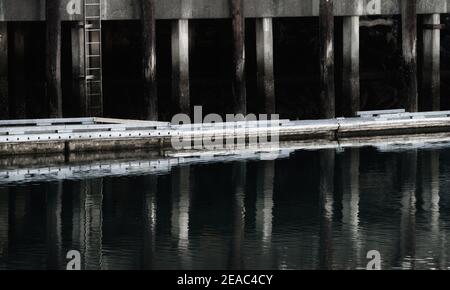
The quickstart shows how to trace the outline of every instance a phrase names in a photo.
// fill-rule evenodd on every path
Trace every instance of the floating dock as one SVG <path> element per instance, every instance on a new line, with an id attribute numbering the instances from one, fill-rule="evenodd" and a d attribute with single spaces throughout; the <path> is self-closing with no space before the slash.
<path id="1" fill-rule="evenodd" d="M 276 136 L 280 142 L 303 140 L 313 144 L 321 144 L 345 140 L 350 141 L 370 137 L 440 133 L 450 133 L 450 111 L 410 113 L 400 110 L 389 110 L 385 111 L 374 111 L 358 112 L 358 117 L 350 118 L 338 118 L 322 120 L 304 120 L 300 121 L 282 120 L 192 124 L 176 125 L 165 122 L 93 118 L 48 119 L 26 120 L 16 120 L 0 121 L 0 155 L 6 156 L 26 154 L 63 154 L 67 156 L 72 153 L 89 152 L 99 153 L 140 150 L 163 151 L 180 151 L 172 146 L 172 140 L 187 140 L 193 144 L 201 141 L 222 138 L 224 143 L 231 139 L 233 144 L 241 145 L 250 144 L 252 140 L 258 140 L 257 145 L 274 144 L 273 140 L 268 140 L 266 136 Z M 255 139 L 265 135 L 265 141 Z M 228 151 L 235 148 L 222 146 Z M 191 147 L 200 151 L 206 148 Z"/>

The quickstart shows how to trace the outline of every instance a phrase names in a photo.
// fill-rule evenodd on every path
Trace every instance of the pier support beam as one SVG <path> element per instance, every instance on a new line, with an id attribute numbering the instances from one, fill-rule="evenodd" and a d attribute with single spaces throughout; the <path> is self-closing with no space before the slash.
<path id="1" fill-rule="evenodd" d="M 343 18 L 343 69 L 342 82 L 345 116 L 355 116 L 356 112 L 360 111 L 360 43 L 359 45 L 360 37 L 360 22 L 359 16 L 349 16 Z"/>
<path id="2" fill-rule="evenodd" d="M 321 88 L 320 98 L 321 108 L 321 118 L 335 118 L 335 94 L 334 61 L 334 23 L 333 6 L 334 8 L 333 0 L 320 0 L 319 17 L 319 34 L 320 50 Z"/>
<path id="3" fill-rule="evenodd" d="M 72 63 L 72 97 L 77 100 L 77 104 L 79 105 L 78 112 L 80 116 L 84 117 L 88 115 L 88 107 L 87 100 L 85 92 L 84 75 L 85 69 L 85 64 L 84 31 L 82 22 L 75 22 L 71 29 L 71 41 Z"/>
<path id="4" fill-rule="evenodd" d="M 267 114 L 274 114 L 276 111 L 275 88 L 274 77 L 273 56 L 273 29 L 272 18 L 263 18 L 259 19 L 256 19 L 256 46 L 257 68 L 257 80 L 258 96 L 264 99 L 264 112 Z"/>
<path id="5" fill-rule="evenodd" d="M 186 114 L 190 114 L 190 93 L 189 70 L 189 21 L 185 19 L 178 20 L 174 20 L 172 24 L 172 96 L 177 108 L 177 112 Z"/>
<path id="6" fill-rule="evenodd" d="M 247 108 L 246 86 L 245 73 L 245 22 L 243 0 L 231 0 L 232 29 L 233 31 L 233 87 L 232 91 L 233 95 L 234 114 L 247 114 Z"/>
<path id="7" fill-rule="evenodd" d="M 9 91 L 8 82 L 9 78 L 8 71 L 8 39 L 7 22 L 0 22 L 0 119 L 9 119 Z"/>
<path id="8" fill-rule="evenodd" d="M 417 0 L 401 0 L 402 33 L 403 63 L 402 74 L 403 96 L 404 100 L 406 100 L 406 105 L 407 111 L 414 112 L 418 112 L 418 96 L 417 73 Z"/>
<path id="9" fill-rule="evenodd" d="M 157 120 L 158 118 L 157 82 L 156 81 L 156 41 L 155 18 L 155 0 L 141 0 L 141 17 L 142 35 L 143 57 L 142 64 L 143 62 L 144 104 L 144 118 L 148 120 Z"/>
<path id="10" fill-rule="evenodd" d="M 440 14 L 433 14 L 431 15 L 423 15 L 423 57 L 422 64 L 423 62 L 422 73 L 422 95 L 424 99 L 424 111 L 440 111 L 440 27 L 439 29 L 440 21 Z"/>
<path id="11" fill-rule="evenodd" d="M 17 119 L 22 119 L 26 118 L 27 107 L 26 106 L 26 86 L 27 88 L 25 73 L 25 25 L 22 23 L 18 23 L 14 25 L 13 39 L 13 43 L 12 60 L 13 64 L 11 74 L 13 76 L 14 84 L 14 94 L 13 98 L 14 114 L 10 111 L 10 117 L 13 117 Z"/>
<path id="12" fill-rule="evenodd" d="M 53 118 L 59 118 L 63 116 L 62 109 L 62 98 L 61 75 L 61 36 L 62 32 L 61 25 L 60 2 L 53 0 L 46 0 L 46 76 L 46 91 L 49 103 L 49 115 Z"/>

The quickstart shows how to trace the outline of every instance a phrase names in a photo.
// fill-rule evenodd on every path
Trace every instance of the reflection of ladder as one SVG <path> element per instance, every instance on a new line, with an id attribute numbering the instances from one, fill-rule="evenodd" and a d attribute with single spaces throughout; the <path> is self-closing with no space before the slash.
<path id="1" fill-rule="evenodd" d="M 101 16 L 102 9 L 101 1 L 103 0 L 84 0 L 84 18 L 85 40 L 85 80 L 87 108 L 87 112 L 89 116 L 103 116 L 103 101 L 102 78 L 102 51 Z"/>

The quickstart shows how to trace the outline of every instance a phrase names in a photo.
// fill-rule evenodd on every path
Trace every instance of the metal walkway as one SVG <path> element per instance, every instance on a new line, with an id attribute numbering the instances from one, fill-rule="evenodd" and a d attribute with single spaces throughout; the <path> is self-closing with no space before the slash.
<path id="1" fill-rule="evenodd" d="M 408 113 L 403 110 L 378 111 L 360 112 L 359 117 L 351 118 L 340 118 L 324 120 L 309 120 L 297 121 L 283 120 L 261 121 L 247 121 L 219 123 L 173 125 L 167 122 L 129 120 L 98 118 L 39 119 L 35 120 L 14 120 L 0 121 L 0 155 L 10 155 L 26 153 L 45 153 L 49 151 L 55 153 L 77 152 L 81 150 L 97 151 L 101 152 L 105 150 L 149 148 L 165 146 L 174 138 L 188 138 L 192 141 L 222 137 L 224 141 L 230 138 L 249 140 L 254 137 L 271 136 L 274 131 L 281 140 L 288 141 L 296 140 L 327 141 L 339 140 L 349 137 L 358 138 L 372 136 L 436 133 L 450 133 L 450 111 L 432 112 Z"/>

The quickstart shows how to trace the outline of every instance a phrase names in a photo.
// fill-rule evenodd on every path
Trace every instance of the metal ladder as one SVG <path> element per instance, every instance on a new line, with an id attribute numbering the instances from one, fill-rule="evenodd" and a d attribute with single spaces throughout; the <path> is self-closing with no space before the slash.
<path id="1" fill-rule="evenodd" d="M 102 72 L 102 37 L 101 24 L 102 0 L 84 0 L 84 22 L 85 44 L 85 82 L 87 109 L 88 116 L 94 116 L 99 117 L 103 116 L 103 103 Z"/>

